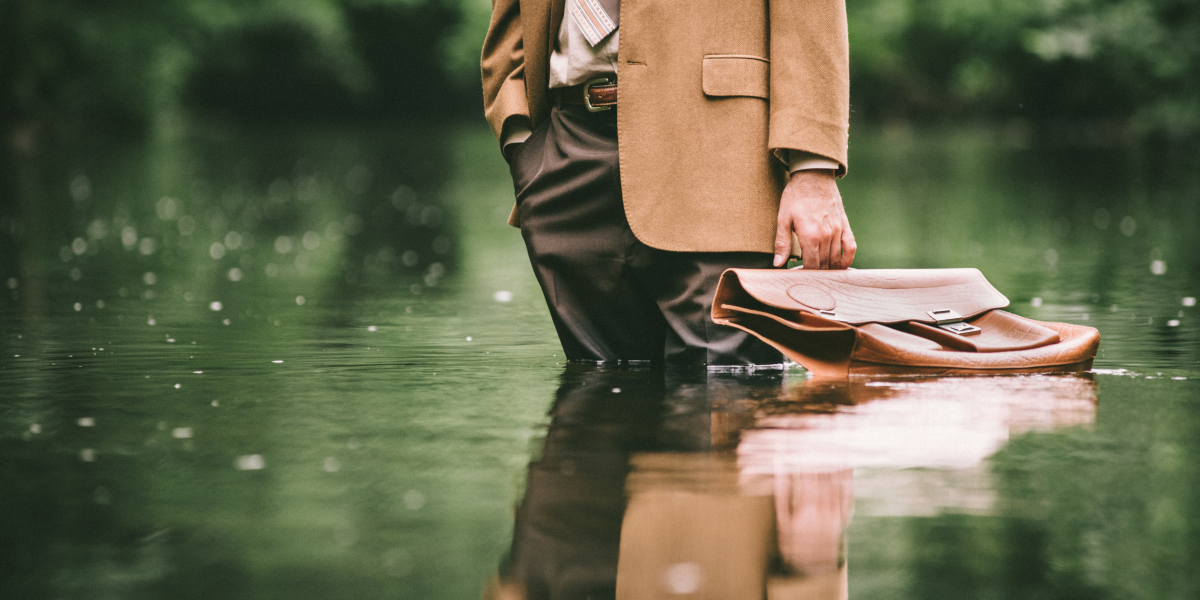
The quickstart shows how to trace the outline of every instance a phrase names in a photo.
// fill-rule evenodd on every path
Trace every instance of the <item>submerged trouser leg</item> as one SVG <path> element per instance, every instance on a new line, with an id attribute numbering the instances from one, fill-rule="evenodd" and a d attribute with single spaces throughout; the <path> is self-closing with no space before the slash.
<path id="1" fill-rule="evenodd" d="M 770 364 L 782 361 L 777 352 L 740 330 L 714 325 L 710 316 L 711 302 L 719 274 L 727 267 L 770 267 L 770 253 L 698 253 L 668 252 L 647 247 L 635 238 L 626 219 L 621 195 L 617 148 L 615 111 L 590 113 L 581 107 L 554 108 L 549 119 L 512 155 L 512 167 L 522 231 L 534 269 L 568 360 L 658 360 L 718 364 Z"/>

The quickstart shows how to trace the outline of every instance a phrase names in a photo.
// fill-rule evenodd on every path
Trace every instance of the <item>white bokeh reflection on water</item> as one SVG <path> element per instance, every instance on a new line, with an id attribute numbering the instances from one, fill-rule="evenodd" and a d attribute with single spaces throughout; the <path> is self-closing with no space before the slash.
<path id="1" fill-rule="evenodd" d="M 755 597 L 755 590 L 766 586 L 768 598 L 846 598 L 855 579 L 854 548 L 847 548 L 847 529 L 856 510 L 860 517 L 930 517 L 946 512 L 996 517 L 995 490 L 986 461 L 1013 436 L 1093 425 L 1097 410 L 1097 387 L 1089 376 L 856 379 L 849 382 L 794 381 L 772 397 L 753 384 L 739 388 L 739 382 L 720 381 L 711 419 L 694 418 L 693 427 L 712 428 L 712 446 L 681 451 L 681 446 L 629 457 L 633 468 L 627 484 L 628 508 L 620 525 L 620 555 L 615 560 L 617 597 L 659 597 L 659 593 L 695 593 L 705 598 Z M 545 452 L 551 453 L 551 441 L 564 437 L 560 430 L 570 427 L 562 415 L 554 417 Z M 670 424 L 670 416 L 662 429 L 677 431 L 687 423 Z M 666 397 L 688 391 L 667 386 Z M 557 512 L 571 505 L 566 491 Z M 553 441 L 556 454 L 564 454 L 563 442 Z M 528 494 L 545 495 L 545 489 L 530 488 Z M 514 541 L 518 561 L 524 557 Z"/>
<path id="2" fill-rule="evenodd" d="M 37 266 L 0 273 L 7 295 L 0 321 L 0 458 L 7 511 L 0 524 L 19 533 L 3 555 L 32 557 L 19 564 L 26 597 L 155 597 L 192 591 L 213 598 L 472 598 L 502 565 L 513 538 L 513 509 L 530 487 L 527 475 L 544 456 L 540 436 L 565 367 L 517 231 L 504 224 L 513 197 L 508 176 L 485 127 L 423 131 L 285 134 L 195 142 L 110 164 L 68 165 L 59 190 L 76 190 L 59 238 L 22 250 Z M 669 435 L 701 442 L 657 463 L 652 453 L 638 454 L 630 481 L 617 480 L 616 498 L 644 483 L 717 485 L 733 506 L 750 497 L 752 524 L 791 568 L 774 570 L 773 590 L 797 590 L 799 573 L 821 574 L 845 558 L 848 590 L 864 598 L 1089 596 L 1154 597 L 1137 591 L 1192 585 L 1179 566 L 1193 558 L 1185 543 L 1200 521 L 1192 499 L 1199 461 L 1197 289 L 1186 190 L 1158 189 L 1155 203 L 1136 203 L 1125 187 L 1025 169 L 1048 157 L 998 149 L 986 134 L 963 132 L 900 139 L 860 130 L 843 190 L 861 247 L 858 267 L 980 267 L 1023 316 L 1093 325 L 1103 333 L 1095 376 L 860 380 L 835 389 L 807 381 L 802 370 L 718 377 L 676 388 Z M 718 556 L 659 558 L 646 580 L 680 593 L 713 583 Z M 809 504 L 824 506 L 822 544 L 803 543 Z M 620 380 L 600 388 L 604 403 L 637 396 L 637 386 Z M 707 529 L 679 521 L 702 541 Z M 259 221 L 237 212 L 254 205 Z M 587 515 L 567 513 L 574 526 Z"/>
<path id="3" fill-rule="evenodd" d="M 1011 437 L 1028 432 L 1052 432 L 1058 428 L 1091 425 L 1097 415 L 1097 387 L 1090 377 L 1075 376 L 953 377 L 927 380 L 881 380 L 843 384 L 851 404 L 831 413 L 798 413 L 767 416 L 756 420 L 756 428 L 743 434 L 737 451 L 743 479 L 792 473 L 831 472 L 853 469 L 855 494 L 859 513 L 878 516 L 922 516 L 946 510 L 986 515 L 992 512 L 995 494 L 985 460 L 1003 447 Z"/>

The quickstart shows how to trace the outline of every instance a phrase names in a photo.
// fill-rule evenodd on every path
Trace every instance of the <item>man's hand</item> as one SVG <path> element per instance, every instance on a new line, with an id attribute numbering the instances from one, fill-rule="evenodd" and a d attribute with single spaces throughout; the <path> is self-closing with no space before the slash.
<path id="1" fill-rule="evenodd" d="M 779 267 L 785 264 L 790 253 L 792 233 L 796 233 L 802 253 L 803 264 L 806 269 L 846 269 L 852 264 L 856 249 L 856 244 L 842 202 L 833 172 L 828 170 L 801 170 L 792 174 L 782 194 L 778 216 L 775 249 L 774 266 Z"/>

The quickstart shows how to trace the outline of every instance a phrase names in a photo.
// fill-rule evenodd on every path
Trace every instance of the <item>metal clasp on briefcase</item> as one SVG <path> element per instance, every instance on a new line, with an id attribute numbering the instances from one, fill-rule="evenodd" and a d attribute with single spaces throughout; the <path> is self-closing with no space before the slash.
<path id="1" fill-rule="evenodd" d="M 975 335 L 981 333 L 981 329 L 973 325 L 964 322 L 962 315 L 951 309 L 938 309 L 926 312 L 934 320 L 936 325 L 942 329 L 962 336 Z"/>

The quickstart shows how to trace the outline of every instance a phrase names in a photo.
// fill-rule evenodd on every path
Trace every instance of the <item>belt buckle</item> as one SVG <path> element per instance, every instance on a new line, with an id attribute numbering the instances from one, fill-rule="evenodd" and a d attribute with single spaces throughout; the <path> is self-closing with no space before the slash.
<path id="1" fill-rule="evenodd" d="M 613 106 L 594 106 L 591 102 L 589 93 L 592 86 L 600 84 L 608 84 L 613 83 L 606 77 L 599 77 L 586 82 L 583 87 L 583 99 L 586 109 L 590 112 L 599 112 L 611 110 Z"/>

